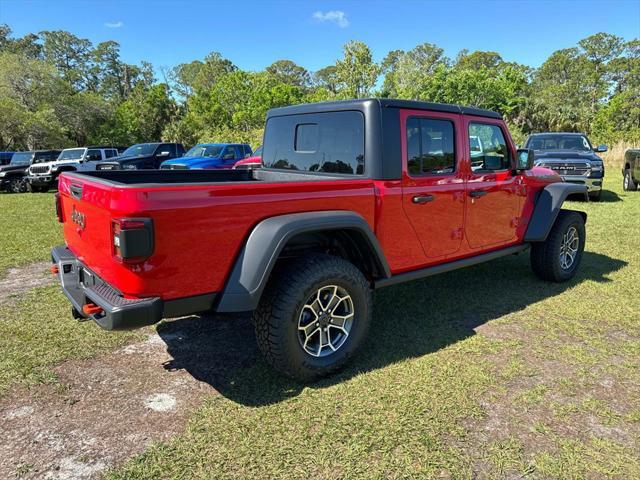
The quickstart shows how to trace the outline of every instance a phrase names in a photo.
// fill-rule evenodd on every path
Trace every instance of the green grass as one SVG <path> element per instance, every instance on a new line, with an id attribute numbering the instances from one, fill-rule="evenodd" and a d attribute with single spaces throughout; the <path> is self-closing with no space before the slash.
<path id="1" fill-rule="evenodd" d="M 90 357 L 109 351 L 142 336 L 139 332 L 107 333 L 92 323 L 79 323 L 71 317 L 69 304 L 57 285 L 35 288 L 18 300 L 0 306 L 0 397 L 10 388 L 18 384 L 27 386 L 43 382 L 55 381 L 55 376 L 50 367 L 65 360 Z"/>
<path id="2" fill-rule="evenodd" d="M 638 406 L 640 378 L 640 312 L 637 291 L 640 280 L 640 193 L 621 192 L 617 176 L 600 203 L 571 202 L 569 207 L 588 211 L 588 242 L 581 270 L 573 281 L 560 285 L 541 282 L 531 274 L 527 254 L 383 290 L 376 294 L 373 327 L 366 348 L 352 366 L 338 376 L 308 387 L 277 377 L 257 355 L 245 367 L 209 379 L 221 395 L 212 395 L 192 418 L 184 434 L 168 442 L 156 445 L 109 475 L 113 479 L 166 478 L 559 478 L 640 478 Z M 229 345 L 212 336 L 211 342 L 221 342 L 227 350 Z"/>
<path id="3" fill-rule="evenodd" d="M 35 262 L 49 259 L 50 251 L 52 247 L 63 243 L 60 225 L 57 221 L 55 212 L 54 195 L 52 192 L 44 194 L 14 194 L 0 193 L 0 278 L 4 277 L 9 268 L 22 266 Z"/>
<path id="4" fill-rule="evenodd" d="M 215 325 L 203 329 L 213 352 L 179 360 L 220 393 L 211 395 L 191 419 L 183 435 L 154 446 L 108 475 L 113 479 L 180 478 L 640 478 L 640 392 L 640 313 L 637 291 L 640 280 L 640 192 L 621 192 L 619 177 L 612 175 L 601 203 L 571 202 L 570 207 L 589 212 L 587 247 L 579 274 L 571 282 L 559 285 L 540 282 L 531 273 L 526 254 L 379 291 L 375 296 L 375 313 L 368 343 L 353 364 L 341 374 L 308 387 L 275 375 L 255 351 L 249 332 L 235 339 L 218 335 Z M 104 333 L 94 325 L 78 324 L 69 317 L 69 305 L 56 286 L 41 287 L 0 308 L 0 394 L 13 386 L 55 380 L 50 367 L 66 359 L 94 356 L 131 340 L 136 334 Z M 46 259 L 50 248 L 61 241 L 51 194 L 0 195 L 0 243 L 0 276 L 11 266 Z M 241 368 L 203 370 L 203 365 L 223 365 L 219 358 L 248 357 Z M 158 326 L 161 334 L 172 325 Z"/>

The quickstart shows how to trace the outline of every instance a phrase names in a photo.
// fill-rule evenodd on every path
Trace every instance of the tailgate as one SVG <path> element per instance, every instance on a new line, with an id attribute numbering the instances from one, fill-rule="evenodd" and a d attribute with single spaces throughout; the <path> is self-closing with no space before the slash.
<path id="1" fill-rule="evenodd" d="M 112 283 L 116 275 L 117 263 L 113 257 L 111 228 L 112 214 L 110 208 L 113 193 L 118 194 L 117 189 L 105 182 L 95 180 L 89 177 L 76 174 L 69 176 L 62 174 L 59 180 L 59 187 L 63 224 L 63 231 L 66 244 L 82 263 L 88 266 L 105 281 Z"/>

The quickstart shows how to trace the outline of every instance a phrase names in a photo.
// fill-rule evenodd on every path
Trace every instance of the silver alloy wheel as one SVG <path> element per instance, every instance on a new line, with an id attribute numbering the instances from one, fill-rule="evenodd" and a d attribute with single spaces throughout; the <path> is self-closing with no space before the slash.
<path id="1" fill-rule="evenodd" d="M 624 177 L 624 189 L 628 191 L 631 190 L 631 177 L 628 171 L 626 171 Z"/>
<path id="2" fill-rule="evenodd" d="M 353 324 L 354 314 L 354 307 L 352 298 L 344 288 L 336 285 L 328 285 L 320 288 L 309 297 L 302 308 L 298 321 L 298 337 L 300 344 L 306 353 L 315 357 L 325 357 L 334 353 L 343 346 L 349 335 Z"/>
<path id="3" fill-rule="evenodd" d="M 565 233 L 563 237 L 559 255 L 561 268 L 568 271 L 574 263 L 577 255 L 579 245 L 579 238 L 577 230 L 575 227 L 571 226 Z"/>

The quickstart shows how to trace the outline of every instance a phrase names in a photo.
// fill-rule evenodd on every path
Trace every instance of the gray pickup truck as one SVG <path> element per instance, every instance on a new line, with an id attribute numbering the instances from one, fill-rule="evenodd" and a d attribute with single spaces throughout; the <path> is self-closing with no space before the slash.
<path id="1" fill-rule="evenodd" d="M 636 191 L 640 182 L 640 149 L 629 149 L 625 152 L 624 167 L 622 171 L 623 177 L 623 189 L 626 191 Z"/>

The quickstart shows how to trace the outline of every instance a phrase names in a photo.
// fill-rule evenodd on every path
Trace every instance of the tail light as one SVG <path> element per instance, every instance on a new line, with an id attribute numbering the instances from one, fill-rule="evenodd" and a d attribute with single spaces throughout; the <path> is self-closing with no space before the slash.
<path id="1" fill-rule="evenodd" d="M 57 220 L 58 218 L 59 223 L 63 223 L 64 222 L 62 205 L 62 201 L 61 196 L 59 192 L 55 192 L 55 205 Z"/>
<path id="2" fill-rule="evenodd" d="M 140 263 L 152 255 L 154 250 L 154 232 L 152 220 L 147 218 L 124 218 L 112 220 L 112 231 L 113 253 L 116 259 L 125 263 Z"/>

